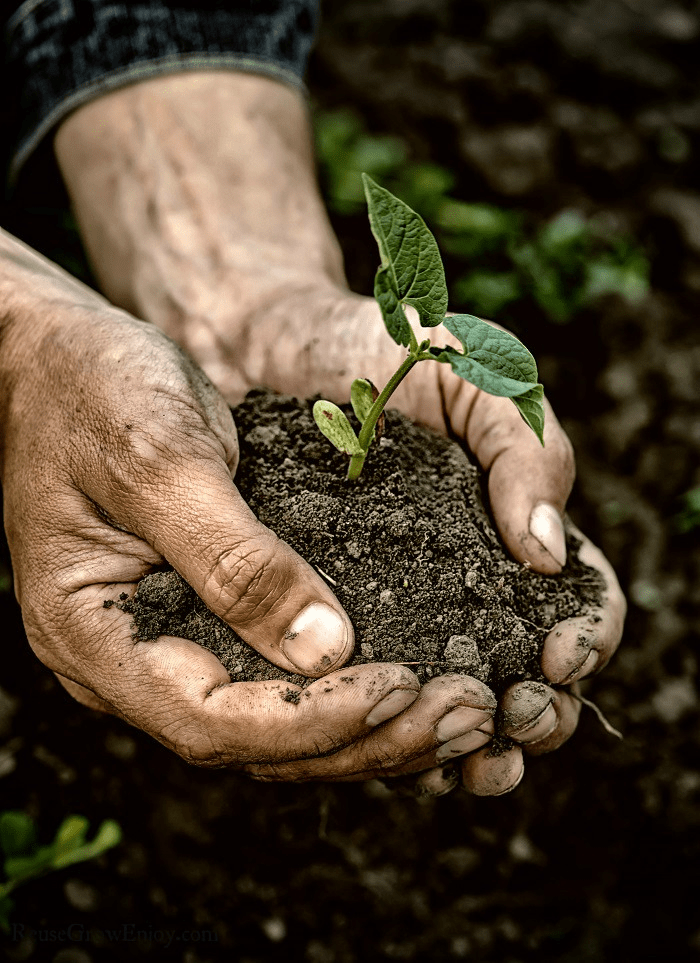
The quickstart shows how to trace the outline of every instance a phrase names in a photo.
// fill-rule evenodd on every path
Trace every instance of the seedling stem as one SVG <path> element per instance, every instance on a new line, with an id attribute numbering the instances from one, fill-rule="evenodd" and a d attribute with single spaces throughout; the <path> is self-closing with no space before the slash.
<path id="1" fill-rule="evenodd" d="M 394 341 L 408 349 L 408 355 L 378 395 L 369 381 L 356 378 L 351 389 L 352 408 L 361 424 L 359 435 L 355 433 L 344 413 L 332 402 L 320 400 L 314 404 L 313 414 L 319 429 L 341 451 L 350 456 L 347 478 L 354 482 L 360 475 L 370 446 L 376 435 L 377 423 L 389 399 L 408 373 L 418 362 L 428 360 L 449 363 L 456 374 L 488 393 L 510 398 L 543 445 L 544 412 L 542 387 L 537 381 L 537 368 L 530 352 L 513 336 L 472 315 L 447 315 L 447 290 L 441 258 L 434 238 L 420 217 L 404 203 L 363 174 L 371 227 L 378 244 L 382 262 L 375 279 L 375 294 L 388 332 Z M 421 327 L 434 327 L 442 323 L 462 343 L 463 353 L 450 346 L 439 348 L 432 346 L 430 339 L 418 340 L 404 310 L 406 304 L 416 309 Z"/>

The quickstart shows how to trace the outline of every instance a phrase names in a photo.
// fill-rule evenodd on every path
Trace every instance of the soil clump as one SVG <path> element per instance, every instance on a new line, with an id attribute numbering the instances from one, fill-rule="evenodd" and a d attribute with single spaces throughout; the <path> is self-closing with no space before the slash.
<path id="1" fill-rule="evenodd" d="M 256 388 L 234 411 L 242 451 L 236 484 L 259 519 L 295 549 L 329 582 L 355 627 L 356 647 L 351 663 L 396 662 L 409 665 L 421 681 L 450 672 L 466 673 L 486 683 L 497 693 L 518 679 L 544 680 L 538 662 L 546 634 L 556 623 L 600 604 L 601 576 L 578 559 L 576 538 L 568 537 L 568 564 L 559 576 L 542 576 L 508 557 L 490 520 L 482 496 L 483 475 L 456 442 L 414 424 L 395 411 L 388 411 L 385 433 L 372 450 L 358 482 L 345 481 L 347 460 L 320 435 L 311 415 L 311 403 Z M 177 573 L 171 569 L 151 573 L 140 582 L 134 598 L 123 598 L 116 604 L 134 617 L 134 637 L 144 641 L 166 634 L 187 638 L 208 647 L 227 668 L 232 681 L 280 679 L 301 684 L 309 680 L 286 672 L 263 659 L 205 605 Z"/>

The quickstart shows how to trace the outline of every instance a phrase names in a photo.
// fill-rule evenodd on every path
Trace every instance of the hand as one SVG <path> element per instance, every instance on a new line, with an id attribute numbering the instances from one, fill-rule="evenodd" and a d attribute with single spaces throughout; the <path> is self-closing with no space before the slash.
<path id="1" fill-rule="evenodd" d="M 271 80 L 243 75 L 187 73 L 136 84 L 79 108 L 59 129 L 55 148 L 96 274 L 111 299 L 161 327 L 189 351 L 231 403 L 260 383 L 287 392 L 346 401 L 353 377 L 363 376 L 382 386 L 398 365 L 403 352 L 389 341 L 375 303 L 346 291 L 338 248 L 315 187 L 306 113 L 298 94 Z M 559 572 L 566 558 L 562 517 L 574 474 L 571 446 L 548 407 L 543 450 L 509 401 L 479 393 L 439 364 L 417 365 L 391 401 L 410 417 L 461 438 L 488 471 L 490 504 L 503 541 L 516 559 L 547 575 Z M 542 669 L 553 685 L 568 684 L 605 664 L 619 643 L 625 605 L 616 580 L 601 555 L 586 541 L 584 551 L 605 576 L 608 591 L 601 610 L 554 628 L 546 642 Z M 507 731 L 532 753 L 554 748 L 574 731 L 579 704 L 563 689 L 517 687 L 504 694 L 501 710 Z M 517 748 L 501 757 L 487 757 L 488 749 L 470 757 L 463 769 L 465 784 L 478 793 L 508 791 L 522 775 L 522 752 Z M 423 777 L 426 787 L 446 787 L 440 772 Z M 435 755 L 419 760 L 425 769 L 440 763 Z M 224 122 L 213 126 L 207 121 L 213 107 Z"/>
<path id="2" fill-rule="evenodd" d="M 564 510 L 574 477 L 572 449 L 548 404 L 543 449 L 510 401 L 483 393 L 453 376 L 446 366 L 428 363 L 416 366 L 392 400 L 410 417 L 463 439 L 487 473 L 491 507 L 502 539 L 514 558 L 545 574 L 558 574 L 566 560 Z M 568 687 L 605 667 L 620 642 L 626 605 L 615 574 L 601 552 L 569 522 L 565 522 L 581 541 L 581 560 L 599 571 L 605 585 L 600 606 L 554 626 L 545 641 L 541 664 L 544 675 L 552 684 L 516 683 L 503 694 L 497 711 L 498 731 L 516 742 L 511 750 L 495 755 L 488 744 L 479 751 L 473 749 L 459 768 L 462 784 L 476 795 L 500 795 L 517 786 L 524 772 L 523 752 L 536 755 L 555 750 L 574 733 L 582 704 Z M 324 395 L 339 401 L 347 397 L 350 385 L 337 386 L 351 374 L 362 373 L 381 387 L 398 365 L 393 350 L 374 302 L 346 295 L 329 310 L 328 297 L 310 298 L 295 330 L 293 305 L 268 308 L 265 319 L 252 326 L 253 331 L 263 330 L 261 345 L 251 336 L 248 349 L 264 354 L 268 365 L 261 373 L 262 381 L 283 391 Z M 442 757 L 433 753 L 412 761 L 402 768 L 403 773 L 427 770 L 417 780 L 418 791 L 437 794 L 454 787 L 453 766 L 441 770 Z M 284 368 L 275 347 L 282 339 L 288 351 Z M 320 349 L 325 345 L 342 345 L 342 370 L 340 351 Z M 285 324 L 275 331 L 274 324 L 283 313 Z M 297 334 L 298 354 L 290 353 Z M 351 335 L 362 331 L 363 344 Z"/>
<path id="3" fill-rule="evenodd" d="M 0 284 L 8 299 L 0 353 L 0 415 L 5 518 L 17 593 L 31 647 L 70 693 L 86 705 L 121 716 L 195 764 L 246 769 L 263 778 L 311 778 L 316 765 L 329 779 L 357 772 L 385 773 L 435 747 L 458 730 L 461 736 L 479 728 L 472 744 L 482 746 L 492 733 L 495 702 L 487 689 L 455 677 L 421 691 L 413 673 L 399 665 L 365 665 L 338 671 L 353 648 L 352 629 L 342 607 L 312 568 L 252 516 L 232 482 L 238 459 L 236 432 L 227 404 L 202 372 L 163 333 L 117 309 L 0 231 Z M 138 579 L 167 560 L 189 581 L 209 606 L 267 659 L 285 669 L 323 678 L 304 689 L 274 682 L 233 684 L 214 655 L 188 640 L 164 636 L 153 642 L 134 642 L 130 617 L 103 602 L 133 593 Z"/>

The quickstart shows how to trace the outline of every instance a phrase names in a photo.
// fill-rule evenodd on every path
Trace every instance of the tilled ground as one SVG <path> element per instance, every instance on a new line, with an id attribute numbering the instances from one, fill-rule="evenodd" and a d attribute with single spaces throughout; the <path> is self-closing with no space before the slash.
<path id="1" fill-rule="evenodd" d="M 634 0 L 448 2 L 429 0 L 331 0 L 309 80 L 314 96 L 326 107 L 355 104 L 374 130 L 407 136 L 417 158 L 437 160 L 457 171 L 461 198 L 515 205 L 542 219 L 565 207 L 606 215 L 644 242 L 653 262 L 653 294 L 634 308 L 610 297 L 565 325 L 554 325 L 526 304 L 508 319 L 538 357 L 545 386 L 577 449 L 579 476 L 571 507 L 573 518 L 608 553 L 631 600 L 625 640 L 615 660 L 586 690 L 626 738 L 617 743 L 587 714 L 572 741 L 553 756 L 531 760 L 519 790 L 501 800 L 477 799 L 458 793 L 433 801 L 404 798 L 375 783 L 343 787 L 258 785 L 224 772 L 194 771 L 144 736 L 71 704 L 28 651 L 10 595 L 2 597 L 7 659 L 0 671 L 0 783 L 3 807 L 29 806 L 47 835 L 67 811 L 118 819 L 124 828 L 124 844 L 96 863 L 77 867 L 18 891 L 15 930 L 5 950 L 8 959 L 83 963 L 161 958 L 185 963 L 295 959 L 319 963 L 350 963 L 356 959 L 520 963 L 700 959 L 700 922 L 697 905 L 700 846 L 700 739 L 696 646 L 700 624 L 700 556 L 697 534 L 679 534 L 673 526 L 680 494 L 698 482 L 700 351 L 697 323 L 700 289 L 700 197 L 696 177 L 700 133 L 699 16 L 695 3 Z M 344 237 L 352 282 L 366 290 L 377 260 L 371 247 L 363 263 L 350 224 Z M 40 943 L 40 936 L 72 925 L 71 936 Z"/>

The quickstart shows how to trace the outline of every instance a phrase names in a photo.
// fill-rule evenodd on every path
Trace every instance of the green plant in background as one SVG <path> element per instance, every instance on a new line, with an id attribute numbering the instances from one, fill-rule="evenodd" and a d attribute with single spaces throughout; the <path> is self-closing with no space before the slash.
<path id="1" fill-rule="evenodd" d="M 542 227 L 533 228 L 519 212 L 486 204 L 467 203 L 449 196 L 456 183 L 451 171 L 432 163 L 410 163 L 406 144 L 395 136 L 376 136 L 368 133 L 358 115 L 348 110 L 315 113 L 317 151 L 322 179 L 330 210 L 342 215 L 356 214 L 363 208 L 364 196 L 361 175 L 363 171 L 380 181 L 433 224 L 442 250 L 469 268 L 454 281 L 451 300 L 456 304 L 467 304 L 474 312 L 491 317 L 517 302 L 531 297 L 554 323 L 566 323 L 578 310 L 602 294 L 616 293 L 633 302 L 648 292 L 649 262 L 641 249 L 628 239 L 612 234 L 597 220 L 586 221 L 577 211 L 562 211 Z"/>
<path id="2" fill-rule="evenodd" d="M 679 533 L 686 534 L 695 530 L 700 529 L 700 485 L 686 492 L 682 497 L 682 505 L 681 510 L 674 516 L 674 526 Z"/>
<path id="3" fill-rule="evenodd" d="M 396 343 L 408 349 L 407 356 L 380 393 L 366 379 L 355 379 L 351 389 L 351 405 L 362 426 L 357 436 L 345 415 L 333 402 L 318 400 L 312 411 L 319 429 L 339 450 L 350 456 L 348 480 L 356 480 L 361 472 L 370 446 L 376 435 L 376 426 L 387 402 L 400 383 L 418 362 L 430 360 L 450 364 L 455 374 L 486 392 L 511 399 L 526 422 L 543 442 L 544 415 L 542 386 L 538 383 L 537 367 L 531 354 L 517 338 L 471 315 L 446 316 L 448 296 L 444 270 L 437 243 L 420 216 L 401 200 L 363 174 L 371 227 L 380 251 L 381 263 L 375 278 L 374 292 L 388 332 Z M 421 327 L 430 328 L 442 324 L 461 342 L 463 353 L 450 346 L 434 347 L 428 338 L 419 342 L 404 310 L 406 305 L 416 309 Z"/>
<path id="4" fill-rule="evenodd" d="M 60 825 L 52 842 L 47 845 L 38 845 L 37 840 L 36 825 L 30 816 L 21 811 L 5 811 L 0 814 L 0 848 L 4 856 L 3 869 L 6 881 L 0 883 L 0 929 L 9 930 L 9 917 L 14 905 L 9 894 L 20 885 L 32 879 L 77 863 L 92 859 L 118 844 L 121 839 L 121 830 L 118 824 L 111 820 L 103 821 L 92 841 L 86 841 L 89 823 L 85 816 L 73 815 L 66 817 Z"/>

